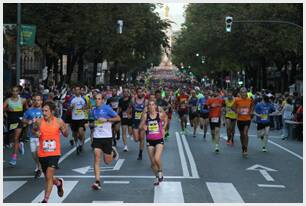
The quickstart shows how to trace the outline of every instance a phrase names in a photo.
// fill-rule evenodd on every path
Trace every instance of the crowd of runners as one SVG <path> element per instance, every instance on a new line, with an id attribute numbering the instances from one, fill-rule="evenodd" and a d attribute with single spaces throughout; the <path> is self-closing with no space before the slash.
<path id="1" fill-rule="evenodd" d="M 127 138 L 132 138 L 138 146 L 138 154 L 135 158 L 140 161 L 143 159 L 143 153 L 146 149 L 150 162 L 150 166 L 155 177 L 153 185 L 157 186 L 163 179 L 163 171 L 161 158 L 167 139 L 174 135 L 170 131 L 171 120 L 176 113 L 180 122 L 181 132 L 185 133 L 188 126 L 192 128 L 192 138 L 198 137 L 199 131 L 203 130 L 203 140 L 210 134 L 213 144 L 213 152 L 220 153 L 220 128 L 225 125 L 227 133 L 227 145 L 232 146 L 238 143 L 234 137 L 236 125 L 239 131 L 242 156 L 247 159 L 248 153 L 248 132 L 251 124 L 257 124 L 257 132 L 262 152 L 267 152 L 267 145 L 270 129 L 282 130 L 283 139 L 288 138 L 288 120 L 302 122 L 303 109 L 302 96 L 285 94 L 278 96 L 270 91 L 264 90 L 254 93 L 245 87 L 234 89 L 218 89 L 184 84 L 178 85 L 156 85 L 139 86 L 129 85 L 114 87 L 101 87 L 97 88 L 80 85 L 66 86 L 56 89 L 30 91 L 19 86 L 14 86 L 6 98 L 3 105 L 4 117 L 4 145 L 7 150 L 12 150 L 11 157 L 8 163 L 12 166 L 17 166 L 17 155 L 24 154 L 24 145 L 29 142 L 32 155 L 35 166 L 34 177 L 39 178 L 43 172 L 45 179 L 45 195 L 42 202 L 48 202 L 53 185 L 57 186 L 59 197 L 63 196 L 64 192 L 63 187 L 64 179 L 54 177 L 61 153 L 61 147 L 60 140 L 61 136 L 67 137 L 72 147 L 76 147 L 76 155 L 82 154 L 86 136 L 86 129 L 90 129 L 90 141 L 94 157 L 93 163 L 95 178 L 92 189 L 97 190 L 101 189 L 100 172 L 100 163 L 102 158 L 106 165 L 119 158 L 119 152 L 128 152 L 129 148 Z M 124 146 L 122 151 L 118 151 L 117 143 L 121 140 Z"/>

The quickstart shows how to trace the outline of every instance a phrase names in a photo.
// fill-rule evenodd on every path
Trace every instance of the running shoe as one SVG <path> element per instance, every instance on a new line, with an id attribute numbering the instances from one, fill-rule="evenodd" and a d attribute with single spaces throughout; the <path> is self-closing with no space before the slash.
<path id="1" fill-rule="evenodd" d="M 59 186 L 57 186 L 57 193 L 59 197 L 63 197 L 64 193 L 64 180 L 62 178 L 58 178 L 58 181 L 62 182 L 61 183 L 61 185 Z"/>
<path id="2" fill-rule="evenodd" d="M 124 151 L 123 149 L 124 152 L 128 152 L 128 148 L 126 144 L 124 147 Z"/>
<path id="3" fill-rule="evenodd" d="M 79 148 L 80 154 L 83 150 L 83 146 L 81 145 L 80 144 Z"/>
<path id="4" fill-rule="evenodd" d="M 114 160 L 118 160 L 119 158 L 119 154 L 116 148 L 117 147 L 112 146 L 113 154 L 113 158 Z"/>
<path id="5" fill-rule="evenodd" d="M 35 174 L 34 178 L 39 178 L 41 175 L 41 170 L 37 169 L 39 170 L 37 170 L 34 172 Z"/>
<path id="6" fill-rule="evenodd" d="M 142 154 L 139 154 L 137 160 L 142 160 Z"/>
<path id="7" fill-rule="evenodd" d="M 45 199 L 40 202 L 41 203 L 47 203 L 47 201 Z"/>
<path id="8" fill-rule="evenodd" d="M 203 138 L 206 139 L 206 133 L 204 133 Z"/>
<path id="9" fill-rule="evenodd" d="M 74 146 L 74 140 L 71 140 L 69 141 L 71 146 Z"/>
<path id="10" fill-rule="evenodd" d="M 164 178 L 163 175 L 162 171 L 159 171 L 158 174 L 158 178 L 159 182 L 162 182 Z"/>
<path id="11" fill-rule="evenodd" d="M 80 153 L 80 149 L 78 145 L 76 149 L 76 154 L 79 155 Z"/>
<path id="12" fill-rule="evenodd" d="M 159 184 L 159 180 L 158 175 L 155 179 L 153 184 L 155 185 L 153 186 L 158 186 Z"/>
<path id="13" fill-rule="evenodd" d="M 262 147 L 262 152 L 267 152 L 267 151 L 266 147 Z"/>
<path id="14" fill-rule="evenodd" d="M 25 153 L 24 144 L 25 143 L 21 142 L 19 144 L 19 150 L 20 154 L 24 155 Z"/>
<path id="15" fill-rule="evenodd" d="M 101 186 L 100 181 L 97 181 L 93 183 L 91 187 L 93 188 L 91 189 L 97 190 L 101 190 Z"/>
<path id="16" fill-rule="evenodd" d="M 228 145 L 230 145 L 230 140 L 227 140 L 226 143 Z"/>
<path id="17" fill-rule="evenodd" d="M 242 156 L 245 158 L 249 157 L 248 156 L 248 154 L 247 150 L 245 150 L 242 152 Z"/>
<path id="18" fill-rule="evenodd" d="M 196 138 L 196 135 L 194 133 L 193 138 Z"/>
<path id="19" fill-rule="evenodd" d="M 9 163 L 10 165 L 15 166 L 16 166 L 17 162 L 17 158 L 16 157 L 12 157 Z"/>
<path id="20" fill-rule="evenodd" d="M 215 152 L 218 153 L 219 153 L 219 146 L 217 144 L 215 147 Z"/>

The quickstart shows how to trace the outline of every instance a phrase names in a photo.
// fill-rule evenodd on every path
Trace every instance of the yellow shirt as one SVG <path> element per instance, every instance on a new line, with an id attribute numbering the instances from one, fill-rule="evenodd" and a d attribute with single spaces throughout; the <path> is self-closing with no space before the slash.
<path id="1" fill-rule="evenodd" d="M 231 108 L 234 103 L 235 100 L 234 99 L 232 100 L 227 100 L 229 99 L 225 100 L 226 109 L 226 113 L 225 117 L 228 118 L 233 119 L 237 119 L 237 115 Z"/>

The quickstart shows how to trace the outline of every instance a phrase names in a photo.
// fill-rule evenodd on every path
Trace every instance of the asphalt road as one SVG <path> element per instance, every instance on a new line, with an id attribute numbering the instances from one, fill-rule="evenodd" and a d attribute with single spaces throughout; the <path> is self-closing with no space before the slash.
<path id="1" fill-rule="evenodd" d="M 153 187 L 153 176 L 146 150 L 142 161 L 136 160 L 138 152 L 138 145 L 133 140 L 128 139 L 129 152 L 123 152 L 123 145 L 121 139 L 117 146 L 120 154 L 119 160 L 114 162 L 110 165 L 101 164 L 102 170 L 102 191 L 92 191 L 91 186 L 94 180 L 93 166 L 93 154 L 88 140 L 81 155 L 77 156 L 74 148 L 70 146 L 68 139 L 62 138 L 62 155 L 56 175 L 65 179 L 65 194 L 63 198 L 58 198 L 54 187 L 49 202 L 77 203 L 107 202 L 142 203 L 219 203 L 223 202 L 230 203 L 303 203 L 303 143 L 296 140 L 281 140 L 279 131 L 271 131 L 267 153 L 263 153 L 260 148 L 260 142 L 256 136 L 256 126 L 253 122 L 250 130 L 249 151 L 249 157 L 246 159 L 242 157 L 238 131 L 236 127 L 235 145 L 233 147 L 225 144 L 226 135 L 225 128 L 222 128 L 221 137 L 220 154 L 215 154 L 210 135 L 204 140 L 202 131 L 198 131 L 196 138 L 192 138 L 192 129 L 189 124 L 186 134 L 181 134 L 177 114 L 171 122 L 170 138 L 165 142 L 165 149 L 162 157 L 165 179 L 159 186 Z M 3 203 L 28 203 L 42 201 L 44 192 L 44 178 L 33 179 L 34 164 L 30 154 L 29 143 L 26 143 L 26 154 L 18 156 L 17 165 L 13 168 L 8 164 L 10 151 L 4 148 L 3 175 Z"/>

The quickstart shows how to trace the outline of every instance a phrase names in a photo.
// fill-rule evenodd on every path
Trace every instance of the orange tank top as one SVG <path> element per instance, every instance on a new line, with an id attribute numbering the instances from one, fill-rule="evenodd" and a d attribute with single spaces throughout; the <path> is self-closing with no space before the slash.
<path id="1" fill-rule="evenodd" d="M 42 118 L 40 129 L 39 147 L 38 154 L 39 157 L 58 156 L 62 155 L 61 154 L 60 147 L 60 126 L 55 116 L 51 122 L 52 123 L 48 123 Z"/>

